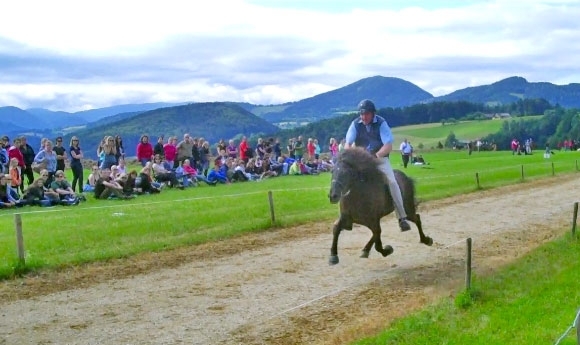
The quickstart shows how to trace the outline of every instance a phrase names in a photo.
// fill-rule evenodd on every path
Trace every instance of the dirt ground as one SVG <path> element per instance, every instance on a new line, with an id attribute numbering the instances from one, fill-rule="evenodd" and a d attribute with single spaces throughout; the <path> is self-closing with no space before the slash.
<path id="1" fill-rule="evenodd" d="M 127 259 L 64 269 L 0 283 L 0 344 L 343 344 L 386 327 L 393 320 L 443 297 L 451 296 L 463 287 L 465 238 L 472 237 L 474 252 L 473 264 L 476 275 L 486 274 L 543 243 L 561 235 L 571 224 L 573 205 L 580 186 L 580 176 L 569 176 L 525 183 L 503 188 L 479 192 L 422 204 L 419 209 L 426 233 L 435 240 L 432 248 L 419 244 L 417 231 L 399 232 L 393 217 L 383 218 L 383 243 L 392 245 L 395 252 L 385 259 L 373 250 L 368 260 L 359 258 L 360 251 L 370 236 L 370 231 L 362 226 L 343 232 L 339 241 L 340 265 L 328 266 L 328 258 L 331 241 L 331 221 L 243 236 L 232 240 L 159 253 L 151 253 Z"/>

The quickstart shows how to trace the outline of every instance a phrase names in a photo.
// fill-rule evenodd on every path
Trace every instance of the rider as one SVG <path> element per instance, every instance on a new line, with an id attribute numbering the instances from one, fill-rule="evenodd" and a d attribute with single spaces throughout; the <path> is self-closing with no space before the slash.
<path id="1" fill-rule="evenodd" d="M 376 109 L 374 103 L 370 100 L 366 99 L 359 102 L 358 109 L 361 118 L 353 120 L 348 129 L 346 136 L 345 148 L 349 148 L 353 146 L 363 147 L 372 154 L 381 160 L 380 169 L 386 176 L 393 200 L 401 231 L 405 231 L 410 230 L 410 226 L 406 219 L 406 214 L 403 204 L 402 196 L 392 168 L 389 159 L 389 154 L 392 149 L 393 137 L 389 126 L 383 117 L 376 115 Z"/>

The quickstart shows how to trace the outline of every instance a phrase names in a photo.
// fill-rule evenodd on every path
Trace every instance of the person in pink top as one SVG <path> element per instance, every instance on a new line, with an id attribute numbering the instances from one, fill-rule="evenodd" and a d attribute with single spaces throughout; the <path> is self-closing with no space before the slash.
<path id="1" fill-rule="evenodd" d="M 164 156 L 168 164 L 174 168 L 176 168 L 177 146 L 177 138 L 175 137 L 170 137 L 167 143 L 163 146 Z"/>
<path id="2" fill-rule="evenodd" d="M 140 164 L 144 167 L 146 163 L 151 161 L 153 156 L 153 147 L 149 141 L 149 137 L 146 135 L 142 135 L 139 143 L 137 146 L 137 159 L 142 163 Z"/>

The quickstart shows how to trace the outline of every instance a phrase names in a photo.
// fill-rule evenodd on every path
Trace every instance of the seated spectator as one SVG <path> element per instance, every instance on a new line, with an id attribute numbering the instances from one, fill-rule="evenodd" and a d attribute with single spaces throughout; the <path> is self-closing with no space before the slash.
<path id="1" fill-rule="evenodd" d="M 220 166 L 215 164 L 208 174 L 207 179 L 208 184 L 215 186 L 218 183 L 228 184 L 231 182 L 227 180 L 227 176 L 220 171 Z"/>
<path id="2" fill-rule="evenodd" d="M 117 169 L 119 174 L 127 173 L 126 168 L 126 164 L 124 158 L 120 157 L 118 161 Z"/>
<path id="3" fill-rule="evenodd" d="M 181 166 L 183 175 L 195 186 L 197 186 L 198 182 L 202 181 L 207 182 L 207 178 L 203 175 L 198 172 L 191 164 L 190 160 L 186 158 Z"/>
<path id="4" fill-rule="evenodd" d="M 263 162 L 262 170 L 263 170 L 262 174 L 260 176 L 260 180 L 262 180 L 270 177 L 274 177 L 278 176 L 277 172 L 271 169 L 270 162 L 270 160 L 269 159 L 265 159 Z"/>
<path id="5" fill-rule="evenodd" d="M 100 176 L 99 169 L 97 165 L 93 165 L 92 168 L 91 172 L 89 175 L 86 183 L 83 187 L 83 192 L 93 192 L 95 187 L 96 183 Z"/>
<path id="6" fill-rule="evenodd" d="M 184 189 L 183 185 L 181 185 L 177 179 L 175 172 L 166 169 L 163 165 L 162 158 L 158 155 L 154 157 L 154 162 L 152 165 L 153 172 L 155 179 L 159 182 L 167 182 L 170 188 L 175 187 L 179 189 Z"/>
<path id="7" fill-rule="evenodd" d="M 251 180 L 252 178 L 251 174 L 247 173 L 245 170 L 245 163 L 243 160 L 239 160 L 234 168 L 234 172 L 232 176 L 232 182 L 245 182 Z"/>
<path id="8" fill-rule="evenodd" d="M 24 204 L 32 206 L 34 205 L 43 206 L 51 206 L 52 204 L 51 200 L 45 195 L 44 190 L 44 181 L 41 179 L 37 179 L 30 185 L 28 187 L 24 192 L 22 198 Z"/>
<path id="9" fill-rule="evenodd" d="M 78 205 L 80 201 L 76 196 L 75 192 L 73 191 L 71 186 L 65 178 L 64 172 L 61 170 L 57 170 L 55 173 L 55 180 L 51 184 L 50 189 L 58 194 L 59 199 L 63 205 Z"/>
<path id="10" fill-rule="evenodd" d="M 155 182 L 153 181 L 152 174 L 151 162 L 147 162 L 145 166 L 141 170 L 138 177 L 137 177 L 135 182 L 136 188 L 140 188 L 143 193 L 147 194 L 151 194 L 160 193 L 161 189 L 161 183 Z"/>
<path id="11" fill-rule="evenodd" d="M 50 188 L 51 184 L 55 177 L 51 175 L 46 168 L 40 171 L 40 176 L 39 180 L 41 180 L 43 184 L 43 191 L 45 199 L 49 200 L 49 205 L 45 206 L 52 206 L 60 204 L 60 199 L 59 195 L 55 191 Z"/>
<path id="12" fill-rule="evenodd" d="M 9 179 L 10 179 L 9 175 L 4 174 L 0 172 L 0 208 L 11 208 L 16 206 L 18 201 L 11 195 L 11 187 L 9 186 L 10 182 Z"/>
<path id="13" fill-rule="evenodd" d="M 290 166 L 288 173 L 290 175 L 301 175 L 302 173 L 300 167 L 300 162 L 297 160 L 295 160 Z"/>
<path id="14" fill-rule="evenodd" d="M 113 165 L 110 167 L 111 173 L 111 177 L 114 181 L 115 180 L 119 177 L 120 173 L 118 168 L 117 165 Z"/>
<path id="15" fill-rule="evenodd" d="M 127 196 L 123 194 L 123 187 L 117 182 L 111 178 L 111 173 L 110 169 L 105 168 L 100 170 L 100 176 L 96 183 L 94 191 L 96 199 L 107 199 L 115 197 L 119 199 L 123 199 L 127 200 L 132 198 L 131 196 Z"/>

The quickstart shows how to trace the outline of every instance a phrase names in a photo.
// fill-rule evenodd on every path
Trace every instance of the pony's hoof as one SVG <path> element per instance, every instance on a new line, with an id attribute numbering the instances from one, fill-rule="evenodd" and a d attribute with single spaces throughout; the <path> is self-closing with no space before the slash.
<path id="1" fill-rule="evenodd" d="M 331 255 L 329 259 L 329 265 L 335 265 L 339 263 L 339 257 L 336 255 Z"/>
<path id="2" fill-rule="evenodd" d="M 393 247 L 389 245 L 386 245 L 383 249 L 383 256 L 385 257 L 393 253 L 394 251 Z"/>
<path id="3" fill-rule="evenodd" d="M 426 237 L 426 240 L 425 238 L 424 244 L 428 246 L 432 246 L 433 242 L 433 239 L 430 237 Z"/>
<path id="4" fill-rule="evenodd" d="M 368 258 L 369 256 L 369 251 L 364 251 L 364 249 L 361 253 L 360 258 Z"/>

